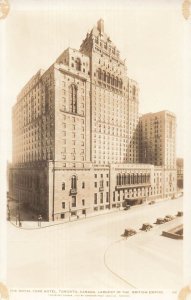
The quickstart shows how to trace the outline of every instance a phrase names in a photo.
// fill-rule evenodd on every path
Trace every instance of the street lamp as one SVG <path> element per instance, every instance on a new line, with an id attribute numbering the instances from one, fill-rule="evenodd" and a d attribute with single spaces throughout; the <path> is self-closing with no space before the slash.
<path id="1" fill-rule="evenodd" d="M 71 219 L 71 211 L 70 198 L 69 201 L 69 222 Z"/>

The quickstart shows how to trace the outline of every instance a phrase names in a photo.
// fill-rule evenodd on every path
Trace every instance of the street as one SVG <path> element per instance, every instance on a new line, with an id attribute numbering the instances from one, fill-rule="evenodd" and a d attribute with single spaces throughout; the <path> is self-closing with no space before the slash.
<path id="1" fill-rule="evenodd" d="M 163 217 L 168 214 L 176 215 L 178 210 L 182 210 L 182 198 L 162 201 L 152 205 L 146 205 L 133 207 L 127 211 L 119 211 L 104 215 L 89 218 L 77 221 L 44 228 L 31 230 L 19 229 L 8 222 L 7 267 L 8 269 L 7 274 L 9 287 L 58 288 L 107 289 L 126 289 L 134 287 L 139 288 L 175 288 L 181 284 L 182 274 L 182 260 L 183 242 L 180 240 L 174 240 L 161 236 L 162 230 L 170 228 L 182 222 L 182 218 L 178 217 L 174 220 L 162 225 L 156 225 L 148 232 L 143 232 L 139 230 L 143 223 L 147 222 L 154 223 L 158 217 Z M 139 232 L 135 235 L 125 240 L 121 235 L 126 227 L 131 227 Z"/>

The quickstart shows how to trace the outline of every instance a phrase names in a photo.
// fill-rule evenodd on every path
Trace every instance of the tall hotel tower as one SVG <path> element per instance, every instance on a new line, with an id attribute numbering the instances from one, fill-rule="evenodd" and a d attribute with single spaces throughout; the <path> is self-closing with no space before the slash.
<path id="1" fill-rule="evenodd" d="M 173 116 L 171 125 L 173 129 L 172 139 L 167 154 L 165 142 L 160 144 L 161 157 L 158 153 L 156 159 L 151 153 L 151 146 L 154 141 L 151 135 L 146 136 L 145 126 L 147 117 L 142 116 L 139 120 L 139 88 L 137 82 L 128 77 L 125 61 L 121 59 L 119 51 L 104 31 L 104 22 L 102 18 L 86 37 L 82 43 L 79 51 L 71 48 L 66 49 L 46 71 L 40 70 L 22 89 L 13 108 L 13 160 L 8 169 L 9 184 L 8 201 L 12 201 L 17 204 L 19 212 L 23 209 L 28 210 L 36 215 L 41 214 L 45 220 L 53 220 L 77 218 L 103 210 L 121 208 L 126 201 L 131 204 L 142 203 L 151 199 L 170 197 L 174 197 L 176 193 L 176 167 L 172 163 L 170 168 L 166 168 L 165 162 L 170 160 L 172 152 L 175 160 L 175 116 Z M 165 127 L 166 118 L 161 114 Z M 162 126 L 157 129 L 163 133 Z M 164 111 L 164 116 L 168 115 Z"/>

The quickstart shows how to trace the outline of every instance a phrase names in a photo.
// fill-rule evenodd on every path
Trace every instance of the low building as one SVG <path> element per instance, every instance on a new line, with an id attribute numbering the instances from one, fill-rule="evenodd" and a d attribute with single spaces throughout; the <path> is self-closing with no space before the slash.
<path id="1" fill-rule="evenodd" d="M 171 174 L 171 178 L 162 167 L 157 167 L 147 164 L 122 164 L 100 165 L 94 165 L 90 163 L 80 163 L 76 164 L 75 168 L 70 164 L 64 165 L 60 162 L 49 161 L 45 162 L 28 163 L 12 166 L 9 171 L 9 200 L 17 200 L 18 210 L 27 209 L 37 215 L 41 214 L 45 220 L 55 220 L 77 218 L 89 215 L 95 212 L 112 209 L 121 208 L 127 203 L 131 205 L 145 203 L 149 201 L 169 197 L 173 198 L 176 193 L 176 174 Z"/>
<path id="2" fill-rule="evenodd" d="M 177 170 L 177 187 L 180 191 L 181 190 L 183 189 L 184 173 L 184 162 L 182 158 L 177 158 L 176 162 Z"/>

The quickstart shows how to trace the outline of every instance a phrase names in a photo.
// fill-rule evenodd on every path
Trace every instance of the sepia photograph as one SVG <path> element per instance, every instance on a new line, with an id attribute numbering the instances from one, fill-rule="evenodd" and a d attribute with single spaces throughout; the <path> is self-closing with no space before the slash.
<path id="1" fill-rule="evenodd" d="M 190 231 L 184 227 L 190 210 L 185 190 L 185 154 L 188 148 L 184 142 L 187 117 L 185 105 L 187 94 L 187 55 L 189 51 L 190 17 L 190 1 L 141 1 L 137 0 L 117 1 L 33 1 L 0 1 L 1 13 L 0 20 L 2 44 L 1 48 L 1 135 L 2 179 L 1 228 L 2 269 L 0 280 L 0 295 L 5 299 L 46 299 L 60 297 L 126 297 L 130 299 L 188 299 L 179 292 L 191 283 L 187 270 L 191 265 L 187 259 L 188 249 L 184 246 Z M 191 288 L 187 288 L 187 294 L 191 294 Z M 7 293 L 3 295 L 3 285 Z"/>

